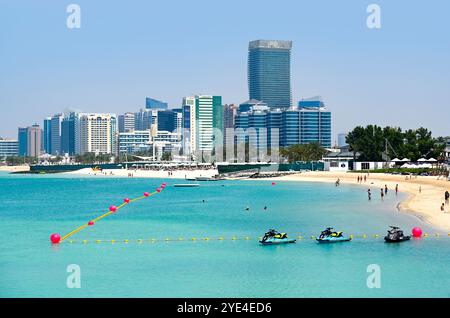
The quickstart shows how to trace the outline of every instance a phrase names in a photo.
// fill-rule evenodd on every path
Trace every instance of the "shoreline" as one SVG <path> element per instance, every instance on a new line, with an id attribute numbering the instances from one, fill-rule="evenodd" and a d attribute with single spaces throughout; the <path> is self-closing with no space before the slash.
<path id="1" fill-rule="evenodd" d="M 450 191 L 450 182 L 444 179 L 439 180 L 434 176 L 419 176 L 406 180 L 406 176 L 402 175 L 394 175 L 378 173 L 370 173 L 368 176 L 364 173 L 332 172 L 304 172 L 288 176 L 269 178 L 264 180 L 279 181 L 314 182 L 335 183 L 338 178 L 340 179 L 340 184 L 349 184 L 361 186 L 371 190 L 372 194 L 372 200 L 376 199 L 380 196 L 379 191 L 387 184 L 390 193 L 395 193 L 395 187 L 397 183 L 399 187 L 399 192 L 407 193 L 407 198 L 398 204 L 397 208 L 400 212 L 416 216 L 420 220 L 438 229 L 448 233 L 450 230 L 450 205 L 445 205 L 445 213 L 440 210 L 441 203 L 444 203 L 444 191 Z M 367 182 L 357 183 L 357 176 L 367 176 Z"/>

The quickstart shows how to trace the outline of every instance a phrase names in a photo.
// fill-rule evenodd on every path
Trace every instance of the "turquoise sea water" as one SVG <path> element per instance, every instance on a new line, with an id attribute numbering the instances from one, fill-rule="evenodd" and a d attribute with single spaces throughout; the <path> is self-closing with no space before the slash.
<path id="1" fill-rule="evenodd" d="M 168 180 L 168 186 L 161 194 L 133 203 L 73 236 L 74 243 L 65 242 L 53 247 L 49 241 L 50 234 L 56 232 L 62 235 L 107 211 L 111 204 L 119 205 L 125 197 L 138 197 L 145 191 L 152 191 L 163 181 L 154 179 L 98 178 L 65 176 L 40 176 L 0 174 L 0 297 L 450 297 L 450 239 L 445 235 L 396 244 L 384 244 L 382 238 L 372 238 L 373 234 L 384 235 L 388 225 L 399 225 L 409 232 L 413 226 L 419 225 L 428 233 L 437 233 L 415 217 L 398 212 L 396 206 L 405 196 L 391 193 L 382 202 L 375 188 L 372 203 L 367 201 L 366 188 L 344 184 L 337 188 L 332 184 L 279 182 L 274 187 L 268 180 L 203 182 L 199 188 L 174 188 L 173 184 L 185 181 Z M 308 236 L 318 235 L 325 226 L 333 226 L 347 234 L 368 235 L 366 239 L 356 238 L 350 243 L 319 245 Z M 271 227 L 295 236 L 301 234 L 304 238 L 295 244 L 279 246 L 260 246 L 256 239 Z M 370 289 L 366 285 L 368 264 L 378 264 L 381 270 L 381 288 Z M 78 264 L 81 270 L 81 289 L 66 287 L 68 264 Z M 165 242 L 165 238 L 181 238 L 186 240 Z M 226 239 L 205 241 L 204 237 L 217 238 L 222 236 Z M 109 242 L 96 243 L 96 240 L 118 240 L 113 244 Z M 239 240 L 230 240 L 235 235 Z M 152 237 L 159 240 L 151 243 Z"/>

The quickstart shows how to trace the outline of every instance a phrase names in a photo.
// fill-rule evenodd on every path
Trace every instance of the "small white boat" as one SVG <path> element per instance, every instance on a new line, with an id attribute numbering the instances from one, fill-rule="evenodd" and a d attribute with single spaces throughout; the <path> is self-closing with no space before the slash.
<path id="1" fill-rule="evenodd" d="M 174 187 L 198 187 L 201 185 L 197 184 L 192 183 L 188 184 L 175 184 Z"/>

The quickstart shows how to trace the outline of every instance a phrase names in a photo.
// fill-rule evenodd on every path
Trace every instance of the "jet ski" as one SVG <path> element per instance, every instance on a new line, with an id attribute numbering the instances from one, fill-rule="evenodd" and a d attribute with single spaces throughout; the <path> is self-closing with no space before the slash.
<path id="1" fill-rule="evenodd" d="M 331 243 L 344 242 L 351 241 L 351 238 L 344 237 L 342 231 L 337 231 L 339 232 L 334 231 L 333 228 L 328 227 L 323 231 L 321 232 L 320 236 L 316 240 L 320 243 Z"/>
<path id="2" fill-rule="evenodd" d="M 295 243 L 297 239 L 290 239 L 288 238 L 286 233 L 280 233 L 275 230 L 271 229 L 263 236 L 262 241 L 258 241 L 263 245 L 272 245 L 276 244 Z"/>
<path id="3" fill-rule="evenodd" d="M 384 239 L 386 243 L 393 243 L 406 241 L 410 240 L 411 236 L 405 236 L 402 230 L 399 229 L 401 228 L 394 226 L 390 226 L 391 229 L 388 230 L 387 234 Z"/>

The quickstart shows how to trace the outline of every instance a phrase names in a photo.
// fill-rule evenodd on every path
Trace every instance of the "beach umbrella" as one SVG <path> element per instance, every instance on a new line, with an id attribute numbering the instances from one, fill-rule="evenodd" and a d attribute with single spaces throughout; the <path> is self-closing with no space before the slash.
<path id="1" fill-rule="evenodd" d="M 404 158 L 400 161 L 406 162 L 410 162 L 411 160 L 407 158 Z"/>
<path id="2" fill-rule="evenodd" d="M 409 164 L 407 163 L 406 163 L 402 165 L 401 168 L 409 168 Z"/>
<path id="3" fill-rule="evenodd" d="M 420 158 L 419 160 L 418 158 L 418 162 L 424 162 L 428 161 L 424 158 Z"/>
<path id="4" fill-rule="evenodd" d="M 426 161 L 430 162 L 437 162 L 437 160 L 433 158 L 431 158 Z"/>
<path id="5" fill-rule="evenodd" d="M 391 162 L 401 162 L 401 160 L 397 158 L 393 158 L 395 159 L 391 160 Z"/>

